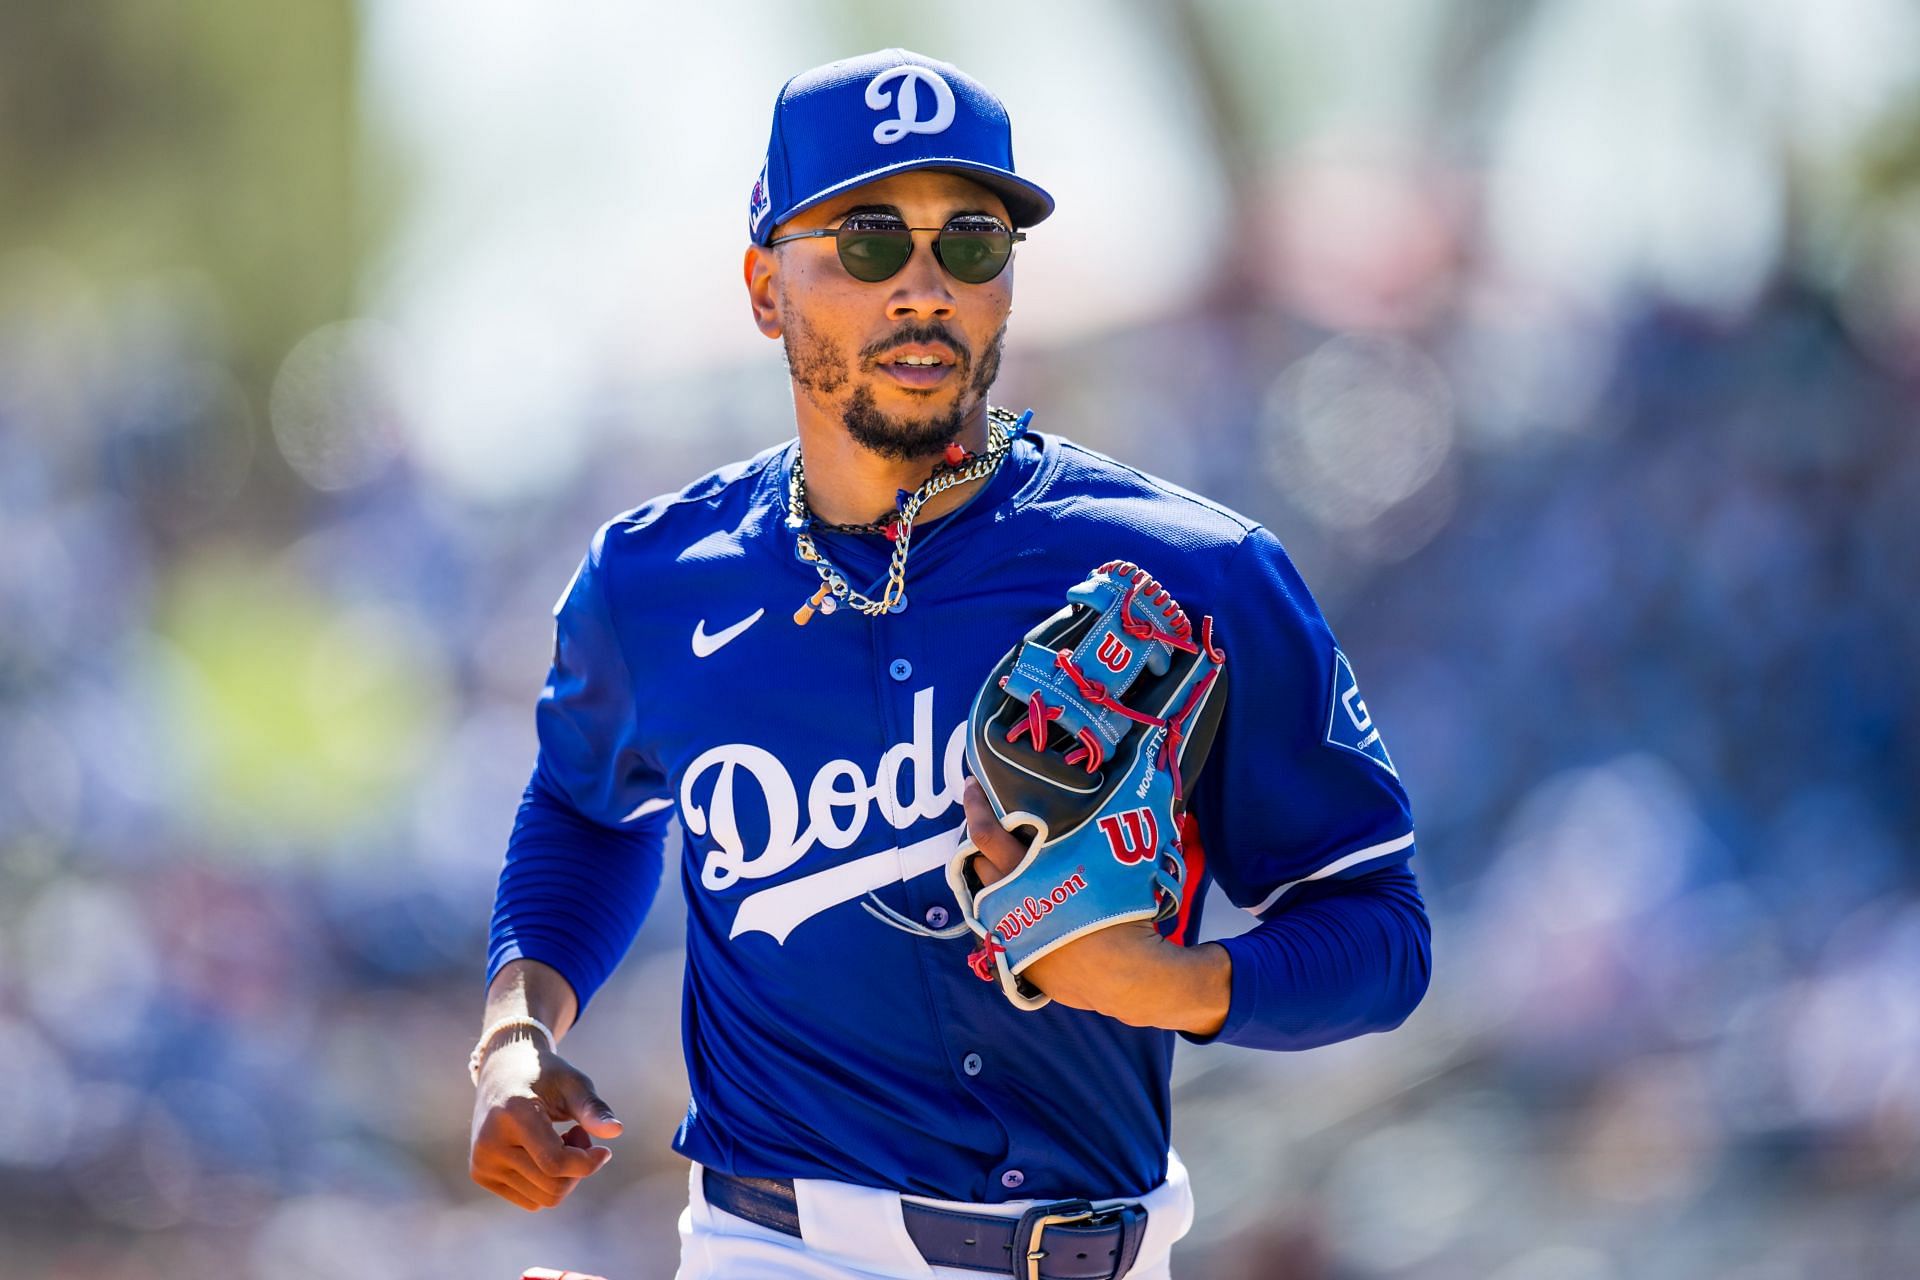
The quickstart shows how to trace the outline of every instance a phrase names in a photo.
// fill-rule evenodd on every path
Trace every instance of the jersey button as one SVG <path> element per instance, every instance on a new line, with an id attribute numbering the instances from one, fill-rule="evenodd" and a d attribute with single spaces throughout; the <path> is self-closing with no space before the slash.
<path id="1" fill-rule="evenodd" d="M 1018 1169 L 1009 1169 L 1001 1175 L 1001 1181 L 1004 1186 L 1010 1189 L 1019 1187 L 1024 1182 L 1024 1173 Z"/>
<path id="2" fill-rule="evenodd" d="M 977 1076 L 983 1068 L 983 1061 L 979 1053 L 968 1053 L 963 1060 L 963 1069 L 968 1076 Z"/>
<path id="3" fill-rule="evenodd" d="M 895 681 L 904 681 L 910 678 L 912 671 L 912 665 L 908 660 L 901 658 L 895 660 L 890 664 L 889 673 Z"/>
<path id="4" fill-rule="evenodd" d="M 927 924 L 935 928 L 943 927 L 947 923 L 948 917 L 948 911 L 942 906 L 937 905 L 929 907 L 925 914 L 924 918 Z"/>

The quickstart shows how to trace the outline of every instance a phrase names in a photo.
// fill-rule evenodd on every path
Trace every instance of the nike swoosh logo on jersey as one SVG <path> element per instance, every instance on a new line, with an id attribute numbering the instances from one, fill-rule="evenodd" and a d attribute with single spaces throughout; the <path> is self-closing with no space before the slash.
<path id="1" fill-rule="evenodd" d="M 692 650 L 696 657 L 704 658 L 717 651 L 746 630 L 762 617 L 765 611 L 763 606 L 739 622 L 711 635 L 704 632 L 704 619 L 698 620 L 692 638 Z"/>

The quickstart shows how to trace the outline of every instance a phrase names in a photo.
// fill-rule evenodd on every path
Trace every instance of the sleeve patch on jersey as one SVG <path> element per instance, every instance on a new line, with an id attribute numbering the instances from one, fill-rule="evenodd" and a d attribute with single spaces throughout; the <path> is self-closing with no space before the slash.
<path id="1" fill-rule="evenodd" d="M 1377 727 L 1373 723 L 1365 702 L 1361 697 L 1351 665 L 1342 652 L 1336 648 L 1328 722 L 1325 739 L 1328 744 L 1366 756 L 1396 778 L 1397 774 Z"/>

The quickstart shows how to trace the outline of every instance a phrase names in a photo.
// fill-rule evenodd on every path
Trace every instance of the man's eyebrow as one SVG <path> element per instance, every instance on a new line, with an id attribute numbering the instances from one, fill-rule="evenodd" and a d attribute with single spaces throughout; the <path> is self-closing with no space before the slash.
<path id="1" fill-rule="evenodd" d="M 883 214 L 906 220 L 897 206 L 885 204 L 863 204 L 851 208 L 835 216 L 842 221 L 857 215 L 868 214 Z M 967 217 L 986 217 L 998 221 L 1002 221 L 998 215 L 987 209 L 961 209 L 947 215 L 946 221 Z"/>
<path id="2" fill-rule="evenodd" d="M 896 206 L 881 204 L 865 204 L 855 206 L 835 216 L 841 220 L 862 214 L 884 214 L 905 220 Z"/>

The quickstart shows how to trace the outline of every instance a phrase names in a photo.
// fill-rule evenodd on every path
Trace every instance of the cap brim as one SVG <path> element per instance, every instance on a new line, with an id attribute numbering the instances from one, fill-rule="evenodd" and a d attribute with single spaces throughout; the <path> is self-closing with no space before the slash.
<path id="1" fill-rule="evenodd" d="M 924 157 L 903 161 L 850 178 L 798 201 L 765 223 L 765 231 L 757 240 L 763 244 L 772 237 L 775 228 L 806 209 L 864 185 L 895 174 L 917 170 L 931 170 L 952 172 L 968 178 L 993 191 L 1005 204 L 1016 228 L 1030 227 L 1042 221 L 1054 211 L 1054 199 L 1044 189 L 1004 169 L 955 157 Z"/>

